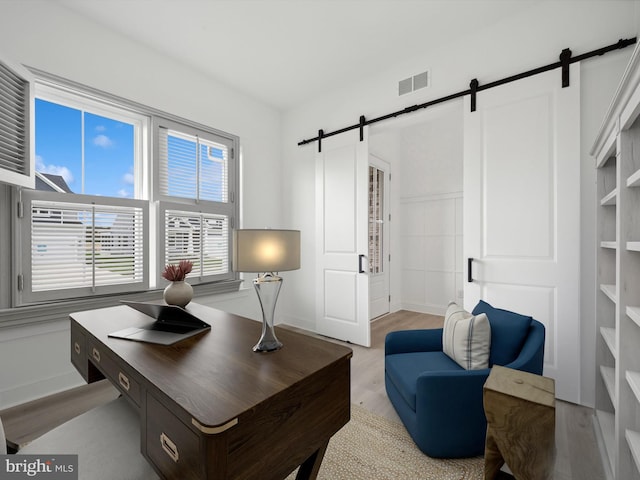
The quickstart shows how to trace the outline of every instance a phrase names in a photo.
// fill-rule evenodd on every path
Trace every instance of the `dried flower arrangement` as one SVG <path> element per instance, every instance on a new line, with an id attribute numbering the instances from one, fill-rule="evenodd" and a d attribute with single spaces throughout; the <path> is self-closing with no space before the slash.
<path id="1" fill-rule="evenodd" d="M 166 265 L 162 273 L 162 277 L 169 281 L 173 282 L 178 281 L 184 281 L 187 274 L 191 272 L 193 267 L 193 263 L 188 260 L 181 260 L 177 265 L 171 264 Z"/>

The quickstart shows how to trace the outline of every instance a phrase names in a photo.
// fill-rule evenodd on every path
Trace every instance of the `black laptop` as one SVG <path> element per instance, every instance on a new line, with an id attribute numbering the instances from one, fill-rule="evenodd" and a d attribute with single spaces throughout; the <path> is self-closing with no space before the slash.
<path id="1" fill-rule="evenodd" d="M 180 306 L 127 301 L 120 302 L 148 316 L 153 320 L 142 326 L 128 328 L 111 333 L 107 336 L 115 338 L 166 345 L 170 345 L 211 329 L 209 325 Z"/>

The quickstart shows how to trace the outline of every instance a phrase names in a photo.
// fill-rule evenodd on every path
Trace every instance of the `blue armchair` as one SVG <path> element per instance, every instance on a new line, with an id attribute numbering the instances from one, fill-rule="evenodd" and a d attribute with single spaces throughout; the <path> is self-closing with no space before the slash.
<path id="1" fill-rule="evenodd" d="M 388 397 L 417 446 L 427 455 L 438 458 L 450 458 L 469 457 L 483 454 L 486 434 L 486 419 L 483 408 L 483 386 L 490 372 L 490 368 L 478 370 L 465 370 L 443 352 L 442 329 L 393 331 L 387 335 L 385 343 L 385 384 Z M 491 344 L 489 356 L 489 368 L 495 364 L 536 374 L 542 374 L 545 336 L 545 328 L 541 323 L 531 318 L 493 307 L 482 300 L 471 313 L 475 314 L 486 313 L 491 327 Z"/>

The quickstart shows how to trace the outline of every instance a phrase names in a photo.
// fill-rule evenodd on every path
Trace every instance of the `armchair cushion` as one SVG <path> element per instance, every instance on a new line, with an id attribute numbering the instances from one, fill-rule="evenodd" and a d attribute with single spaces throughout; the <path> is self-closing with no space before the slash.
<path id="1" fill-rule="evenodd" d="M 441 351 L 430 352 L 416 352 L 396 354 L 386 357 L 386 374 L 406 403 L 415 411 L 416 407 L 416 396 L 417 384 L 416 380 L 422 373 L 429 372 L 438 372 L 457 371 L 464 370 L 457 363 Z"/>
<path id="2" fill-rule="evenodd" d="M 473 316 L 483 313 L 487 315 L 491 328 L 491 346 L 489 358 L 489 366 L 497 365 L 504 366 L 515 360 L 518 356 L 521 350 L 529 332 L 529 328 L 533 320 L 531 316 L 527 316 L 501 309 L 495 308 L 486 302 L 480 300 L 472 312 Z"/>

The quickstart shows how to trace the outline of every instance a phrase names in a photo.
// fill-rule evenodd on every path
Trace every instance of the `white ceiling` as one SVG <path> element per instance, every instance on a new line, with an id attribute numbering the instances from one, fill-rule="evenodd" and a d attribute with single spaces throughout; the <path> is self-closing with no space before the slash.
<path id="1" fill-rule="evenodd" d="M 310 98 L 315 94 L 367 76 L 407 58 L 417 57 L 427 51 L 527 9 L 540 0 L 203 0 L 60 0 L 63 5 L 121 34 L 178 60 L 217 80 L 264 102 L 284 110 Z"/>

